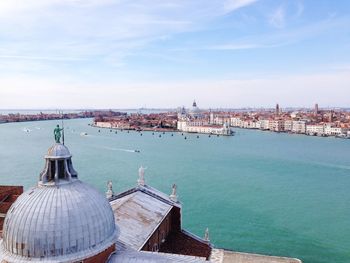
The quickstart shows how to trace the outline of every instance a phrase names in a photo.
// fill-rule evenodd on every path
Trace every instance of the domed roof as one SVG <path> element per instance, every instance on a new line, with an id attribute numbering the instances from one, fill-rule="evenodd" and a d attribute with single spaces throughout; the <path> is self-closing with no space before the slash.
<path id="1" fill-rule="evenodd" d="M 198 107 L 196 102 L 194 101 L 191 109 L 190 110 L 190 114 L 193 115 L 197 115 L 201 113 L 201 111 Z"/>
<path id="2" fill-rule="evenodd" d="M 66 158 L 71 157 L 71 155 L 68 148 L 64 145 L 59 143 L 57 143 L 52 146 L 52 147 L 49 148 L 47 153 L 46 158 Z"/>
<path id="3" fill-rule="evenodd" d="M 10 262 L 75 262 L 98 254 L 111 246 L 117 241 L 119 230 L 115 223 L 114 215 L 108 200 L 100 193 L 92 187 L 82 182 L 75 176 L 64 177 L 64 173 L 70 173 L 72 166 L 70 157 L 65 160 L 58 160 L 54 157 L 70 156 L 68 149 L 62 145 L 54 145 L 48 152 L 51 157 L 46 157 L 47 163 L 38 186 L 27 191 L 20 196 L 10 208 L 5 219 L 3 229 L 3 239 L 0 244 L 0 253 L 4 260 Z M 51 170 L 60 175 L 52 178 Z M 55 165 L 54 169 L 46 169 Z M 60 162 L 65 162 L 65 164 L 59 165 Z M 63 173 L 58 169 L 64 169 Z"/>

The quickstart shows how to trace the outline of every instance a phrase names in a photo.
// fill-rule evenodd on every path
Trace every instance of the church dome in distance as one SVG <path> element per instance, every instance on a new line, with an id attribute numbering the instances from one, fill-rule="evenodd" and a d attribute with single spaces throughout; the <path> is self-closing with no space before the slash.
<path id="1" fill-rule="evenodd" d="M 77 262 L 97 255 L 114 245 L 119 235 L 119 230 L 115 223 L 114 215 L 108 200 L 100 193 L 92 187 L 79 180 L 71 161 L 71 155 L 67 147 L 62 144 L 57 143 L 49 149 L 45 157 L 46 163 L 44 170 L 40 175 L 38 186 L 31 189 L 22 194 L 9 209 L 4 222 L 3 231 L 3 239 L 0 243 L 0 256 L 6 262 Z"/>

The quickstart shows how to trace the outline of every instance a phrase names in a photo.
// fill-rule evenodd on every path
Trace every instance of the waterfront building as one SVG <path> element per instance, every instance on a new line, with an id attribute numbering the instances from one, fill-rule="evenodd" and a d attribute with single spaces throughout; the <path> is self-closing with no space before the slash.
<path id="1" fill-rule="evenodd" d="M 260 129 L 263 130 L 269 130 L 270 124 L 270 120 L 266 119 L 262 119 L 264 120 L 260 120 Z"/>
<path id="2" fill-rule="evenodd" d="M 332 124 L 332 128 L 328 128 L 327 135 L 331 136 L 346 137 L 346 132 L 350 127 L 349 121 L 350 117 L 349 113 L 345 111 L 319 111 L 317 103 L 314 109 L 305 111 L 303 110 L 291 112 L 290 111 L 282 112 L 278 104 L 277 103 L 275 111 L 259 111 L 225 112 L 225 111 L 205 113 L 209 118 L 209 125 L 222 125 L 225 123 L 232 127 L 238 127 L 248 129 L 254 129 L 269 130 L 275 132 L 290 132 L 311 135 L 324 135 L 324 123 L 328 123 Z M 206 126 L 207 124 L 205 118 L 192 121 L 191 126 Z M 205 120 L 205 123 L 197 124 L 198 122 Z M 315 114 L 315 112 L 322 113 L 320 114 Z"/>
<path id="3" fill-rule="evenodd" d="M 205 123 L 199 124 L 201 123 L 183 120 L 179 120 L 177 124 L 177 128 L 179 131 L 191 133 L 203 133 L 207 134 L 224 135 L 228 136 L 233 134 L 231 133 L 233 133 L 229 126 L 225 123 L 224 125 L 205 125 Z"/>
<path id="4" fill-rule="evenodd" d="M 311 135 L 321 135 L 325 134 L 325 125 L 309 124 L 307 124 L 306 127 L 306 134 Z"/>
<path id="5" fill-rule="evenodd" d="M 292 132 L 296 133 L 305 134 L 306 132 L 306 122 L 304 121 L 298 120 L 300 121 L 293 121 L 292 124 Z"/>
<path id="6" fill-rule="evenodd" d="M 324 129 L 324 133 L 329 136 L 336 136 L 343 135 L 347 134 L 347 133 L 349 129 L 340 127 L 337 127 L 330 124 L 327 124 Z"/>
<path id="7" fill-rule="evenodd" d="M 93 126 L 101 128 L 116 129 L 130 129 L 130 124 L 126 121 L 111 122 L 95 121 L 93 124 Z"/>
<path id="8" fill-rule="evenodd" d="M 291 131 L 292 131 L 293 125 L 293 121 L 288 119 L 289 120 L 285 120 L 284 123 L 284 129 L 286 132 Z"/>
<path id="9" fill-rule="evenodd" d="M 281 132 L 284 131 L 284 121 L 282 120 L 270 120 L 269 123 L 269 130 L 277 132 Z"/>
<path id="10" fill-rule="evenodd" d="M 253 125 L 255 129 L 261 129 L 261 122 L 259 121 L 253 121 L 254 123 L 254 125 Z"/>
<path id="11" fill-rule="evenodd" d="M 242 127 L 242 122 L 240 118 L 238 117 L 232 117 L 231 116 L 230 121 L 231 126 L 236 127 Z"/>
<path id="12" fill-rule="evenodd" d="M 177 129 L 178 131 L 192 133 L 200 133 L 220 135 L 232 135 L 233 132 L 226 121 L 220 125 L 214 123 L 220 123 L 225 119 L 221 117 L 215 116 L 213 112 L 209 114 L 209 120 L 202 112 L 197 106 L 196 102 L 194 100 L 192 107 L 188 113 L 184 113 L 178 114 Z M 224 118 L 230 121 L 229 116 Z"/>
<path id="13" fill-rule="evenodd" d="M 209 124 L 218 125 L 224 125 L 222 124 L 226 123 L 230 126 L 234 126 L 231 123 L 231 119 L 232 119 L 229 115 L 225 114 L 218 114 L 210 113 L 210 119 Z"/>

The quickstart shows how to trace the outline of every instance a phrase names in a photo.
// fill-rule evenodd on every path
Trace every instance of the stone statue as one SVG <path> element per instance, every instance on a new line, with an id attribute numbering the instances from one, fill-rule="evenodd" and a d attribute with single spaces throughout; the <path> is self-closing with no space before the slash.
<path id="1" fill-rule="evenodd" d="M 210 229 L 206 228 L 205 233 L 204 240 L 208 242 L 210 242 L 209 234 L 209 230 Z"/>
<path id="2" fill-rule="evenodd" d="M 58 124 L 54 130 L 54 134 L 55 140 L 56 143 L 60 143 L 61 135 L 61 131 L 63 131 L 63 129 L 59 127 L 59 126 Z"/>
<path id="3" fill-rule="evenodd" d="M 176 184 L 173 184 L 172 189 L 172 195 L 176 196 L 176 192 L 177 186 Z"/>
<path id="4" fill-rule="evenodd" d="M 108 181 L 107 184 L 107 189 L 106 196 L 108 200 L 110 198 L 113 197 L 114 194 L 113 189 L 112 181 Z"/>
<path id="5" fill-rule="evenodd" d="M 141 166 L 138 171 L 139 173 L 138 185 L 143 186 L 145 185 L 144 175 L 145 173 L 145 169 L 147 168 L 145 168 L 142 166 Z"/>
<path id="6" fill-rule="evenodd" d="M 177 186 L 176 184 L 173 184 L 172 188 L 172 192 L 169 197 L 172 201 L 176 202 L 178 201 L 177 192 L 176 194 Z"/>

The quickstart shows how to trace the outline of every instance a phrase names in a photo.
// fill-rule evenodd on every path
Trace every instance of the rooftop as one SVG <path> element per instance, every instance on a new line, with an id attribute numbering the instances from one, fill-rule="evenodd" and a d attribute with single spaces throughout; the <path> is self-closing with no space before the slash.
<path id="1" fill-rule="evenodd" d="M 170 211 L 173 206 L 158 199 L 153 197 L 146 192 L 142 191 L 135 191 L 123 197 L 111 201 L 112 209 L 115 215 L 116 224 L 122 229 L 119 239 L 119 241 L 133 249 L 140 250 L 148 239 Z"/>
<path id="2" fill-rule="evenodd" d="M 153 263 L 176 263 L 180 262 L 187 263 L 200 263 L 209 262 L 204 258 L 173 254 L 154 252 L 139 251 L 131 250 L 117 244 L 117 250 L 111 256 L 108 263 Z"/>
<path id="3" fill-rule="evenodd" d="M 210 262 L 215 263 L 300 263 L 302 262 L 298 259 L 282 257 L 272 256 L 268 256 L 256 254 L 244 253 L 230 251 L 222 249 L 213 249 L 212 252 L 210 259 Z"/>

